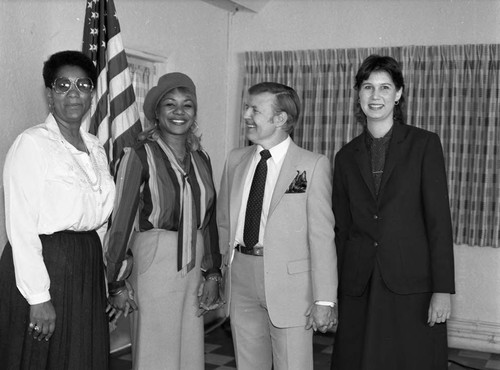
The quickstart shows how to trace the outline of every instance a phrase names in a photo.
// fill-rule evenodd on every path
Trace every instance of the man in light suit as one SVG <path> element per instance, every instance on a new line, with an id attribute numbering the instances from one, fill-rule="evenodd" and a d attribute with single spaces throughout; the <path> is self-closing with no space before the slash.
<path id="1" fill-rule="evenodd" d="M 265 82 L 250 87 L 244 114 L 246 126 L 246 136 L 254 145 L 232 151 L 227 158 L 222 180 L 218 203 L 218 221 L 221 243 L 221 250 L 228 268 L 226 272 L 226 292 L 237 365 L 240 370 L 252 369 L 301 370 L 313 369 L 312 346 L 312 330 L 324 332 L 336 323 L 337 275 L 337 264 L 334 240 L 334 218 L 331 206 L 332 179 L 330 162 L 325 156 L 301 149 L 288 136 L 300 115 L 300 103 L 296 92 L 290 87 L 276 83 Z M 247 224 L 251 222 L 248 209 L 254 206 L 252 198 L 254 175 L 260 165 L 261 157 L 268 164 L 261 210 L 257 210 L 255 245 L 249 245 Z M 264 159 L 266 151 L 271 158 Z"/>

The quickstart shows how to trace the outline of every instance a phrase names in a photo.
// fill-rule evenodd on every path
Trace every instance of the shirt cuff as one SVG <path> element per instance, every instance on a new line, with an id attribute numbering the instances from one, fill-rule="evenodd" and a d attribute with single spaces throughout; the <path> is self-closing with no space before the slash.
<path id="1" fill-rule="evenodd" d="M 332 308 L 336 306 L 336 302 L 326 301 L 317 300 L 317 301 L 313 302 L 317 305 L 322 306 L 328 306 Z"/>
<path id="2" fill-rule="evenodd" d="M 34 295 L 26 298 L 27 302 L 31 305 L 39 304 L 42 303 L 50 301 L 52 299 L 51 298 L 49 291 Z"/>

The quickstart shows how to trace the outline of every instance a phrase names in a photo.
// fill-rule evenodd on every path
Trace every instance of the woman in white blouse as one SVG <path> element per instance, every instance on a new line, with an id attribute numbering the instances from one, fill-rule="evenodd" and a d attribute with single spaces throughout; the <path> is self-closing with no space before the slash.
<path id="1" fill-rule="evenodd" d="M 101 243 L 96 230 L 105 224 L 111 212 L 115 193 L 113 181 L 109 173 L 105 152 L 98 140 L 81 127 L 83 117 L 90 107 L 97 74 L 94 64 L 82 53 L 75 51 L 63 51 L 53 55 L 44 63 L 43 74 L 50 112 L 44 123 L 28 129 L 18 136 L 7 155 L 3 176 L 5 195 L 6 228 L 9 242 L 4 249 L 0 262 L 0 364 L 6 369 L 107 369 L 109 349 L 108 319 L 106 313 L 106 294 Z"/>

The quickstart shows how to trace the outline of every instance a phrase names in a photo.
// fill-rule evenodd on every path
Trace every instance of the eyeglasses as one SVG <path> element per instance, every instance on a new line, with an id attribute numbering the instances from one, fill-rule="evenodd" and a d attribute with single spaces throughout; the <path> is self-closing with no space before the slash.
<path id="1" fill-rule="evenodd" d="M 84 94 L 88 94 L 92 92 L 94 87 L 91 79 L 87 77 L 83 77 L 79 78 L 73 80 L 66 77 L 59 77 L 52 83 L 52 87 L 56 93 L 60 94 L 64 94 L 68 92 L 71 88 L 71 86 L 75 86 L 79 92 Z"/>

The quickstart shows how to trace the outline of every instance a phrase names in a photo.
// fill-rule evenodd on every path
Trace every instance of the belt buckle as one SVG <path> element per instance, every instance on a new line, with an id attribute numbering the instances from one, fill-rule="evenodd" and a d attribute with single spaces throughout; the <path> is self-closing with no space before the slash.
<path id="1" fill-rule="evenodd" d="M 253 249 L 252 254 L 255 256 L 263 256 L 263 247 L 258 246 L 251 248 Z"/>
<path id="2" fill-rule="evenodd" d="M 248 247 L 245 246 L 237 243 L 236 248 L 240 253 L 255 256 L 263 256 L 264 251 L 263 247 L 260 246 Z"/>

